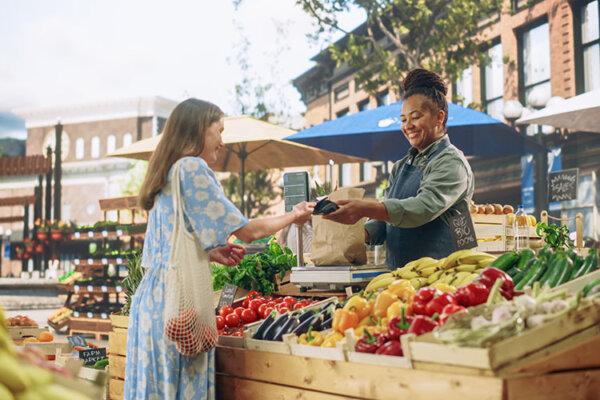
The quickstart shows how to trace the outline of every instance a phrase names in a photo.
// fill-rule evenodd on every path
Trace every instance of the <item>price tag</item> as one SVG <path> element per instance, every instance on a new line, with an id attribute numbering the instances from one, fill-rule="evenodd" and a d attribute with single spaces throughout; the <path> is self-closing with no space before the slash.
<path id="1" fill-rule="evenodd" d="M 116 263 L 118 264 L 122 264 L 123 262 L 122 258 L 116 258 Z"/>
<path id="2" fill-rule="evenodd" d="M 122 236 L 123 235 L 123 231 L 121 229 L 117 229 L 116 231 L 116 235 L 118 236 Z"/>
<path id="3" fill-rule="evenodd" d="M 88 258 L 87 262 L 89 266 L 90 265 L 93 264 L 93 259 L 92 258 Z"/>
<path id="4" fill-rule="evenodd" d="M 81 237 L 79 236 L 81 236 L 79 231 L 78 231 L 74 233 L 74 237 L 78 239 Z"/>
<path id="5" fill-rule="evenodd" d="M 77 257 L 75 260 L 74 258 L 74 263 L 75 265 L 79 265 L 80 263 L 80 261 Z"/>
<path id="6" fill-rule="evenodd" d="M 102 258 L 101 261 L 103 265 L 109 264 L 108 263 L 108 259 L 106 258 Z"/>
<path id="7" fill-rule="evenodd" d="M 577 200 L 578 184 L 578 168 L 569 169 L 548 173 L 548 182 L 549 202 L 555 202 L 573 200 Z"/>
<path id="8" fill-rule="evenodd" d="M 101 313 L 101 318 L 103 319 L 107 319 L 108 317 L 109 316 L 105 313 Z"/>
<path id="9" fill-rule="evenodd" d="M 105 237 L 107 237 L 108 236 L 108 232 L 105 230 L 102 231 L 102 236 Z"/>
<path id="10" fill-rule="evenodd" d="M 94 288 L 93 287 L 92 285 L 88 285 L 87 287 L 87 291 L 92 292 Z"/>
<path id="11" fill-rule="evenodd" d="M 122 287 L 120 286 L 116 286 L 115 289 L 117 293 L 120 293 L 122 291 Z"/>
<path id="12" fill-rule="evenodd" d="M 349 286 L 345 288 L 345 292 L 347 296 L 348 297 L 352 297 L 353 295 L 353 291 L 351 286 Z"/>
<path id="13" fill-rule="evenodd" d="M 466 249 L 477 247 L 477 240 L 472 220 L 469 212 L 451 216 L 448 221 L 451 234 L 453 237 L 457 250 Z"/>
<path id="14" fill-rule="evenodd" d="M 236 285 L 227 284 L 226 283 L 221 292 L 221 294 L 218 305 L 218 309 L 226 305 L 230 305 L 233 304 L 235 296 L 236 293 L 238 288 Z"/>
<path id="15" fill-rule="evenodd" d="M 104 293 L 106 293 L 108 290 L 107 286 L 103 285 L 102 287 L 101 285 L 101 291 Z"/>
<path id="16" fill-rule="evenodd" d="M 79 358 L 82 359 L 85 365 L 93 365 L 98 361 L 106 358 L 106 348 L 95 348 L 93 349 L 79 350 Z"/>
<path id="17" fill-rule="evenodd" d="M 73 314 L 73 316 L 77 318 L 80 317 L 80 313 L 78 311 L 74 311 Z"/>
<path id="18" fill-rule="evenodd" d="M 88 231 L 88 236 L 89 238 L 93 238 L 94 236 L 94 232 L 92 231 Z"/>
<path id="19" fill-rule="evenodd" d="M 87 312 L 87 317 L 89 318 L 93 318 L 93 313 L 91 312 Z"/>
<path id="20" fill-rule="evenodd" d="M 75 293 L 79 292 L 80 288 L 79 285 L 74 285 L 74 291 Z"/>

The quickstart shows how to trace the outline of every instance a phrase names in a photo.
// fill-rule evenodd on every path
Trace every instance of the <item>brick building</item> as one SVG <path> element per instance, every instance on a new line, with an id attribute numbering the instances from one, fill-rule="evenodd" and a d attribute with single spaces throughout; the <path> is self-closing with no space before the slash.
<path id="1" fill-rule="evenodd" d="M 55 125 L 59 119 L 63 126 L 62 139 L 62 206 L 61 211 L 63 220 L 72 220 L 79 224 L 93 223 L 104 218 L 99 208 L 98 199 L 120 196 L 126 184 L 131 178 L 129 172 L 133 165 L 132 161 L 124 159 L 105 158 L 106 154 L 131 143 L 158 134 L 177 102 L 158 97 L 149 97 L 55 107 L 45 107 L 15 110 L 15 113 L 24 119 L 27 128 L 26 155 L 46 154 L 47 146 L 54 148 L 55 132 Z M 33 189 L 37 182 L 37 177 L 9 177 L 0 179 L 0 198 L 33 194 Z M 0 208 L 1 216 L 22 215 L 22 208 Z M 5 226 L 4 229 L 21 230 L 20 223 L 13 226 Z"/>
<path id="2" fill-rule="evenodd" d="M 473 65 L 464 71 L 460 79 L 450 85 L 449 100 L 465 105 L 478 106 L 494 117 L 503 119 L 504 103 L 509 100 L 516 100 L 527 106 L 532 95 L 548 99 L 552 96 L 570 97 L 588 91 L 600 88 L 600 24 L 598 0 L 505 0 L 501 14 L 483 23 L 482 36 L 486 44 L 483 51 L 487 52 L 491 61 L 484 65 Z M 352 71 L 345 65 L 337 67 L 326 50 L 312 58 L 316 64 L 294 80 L 295 87 L 299 90 L 306 105 L 305 126 L 309 127 L 344 115 L 396 101 L 399 96 L 383 86 L 375 97 L 357 87 Z M 600 134 L 574 133 L 562 138 L 551 130 L 546 140 L 562 148 L 563 168 L 579 167 L 583 183 L 593 190 L 595 199 L 591 202 L 564 205 L 563 211 L 570 215 L 576 211 L 584 212 L 588 226 L 595 227 L 595 236 L 600 232 L 598 211 L 600 196 L 595 196 L 600 187 L 596 178 L 600 164 Z M 471 164 L 475 173 L 476 185 L 475 200 L 481 202 L 497 202 L 517 204 L 521 201 L 521 159 L 517 155 L 500 159 L 472 159 Z M 333 172 L 334 180 L 341 174 L 339 181 L 354 185 L 360 182 L 359 166 L 341 166 Z M 352 171 L 352 177 L 344 178 L 343 170 Z M 526 132 L 534 135 L 536 127 L 529 127 Z M 326 177 L 329 171 L 319 170 L 320 175 Z M 337 44 L 342 46 L 346 38 L 342 38 Z M 366 29 L 363 24 L 354 31 Z"/>

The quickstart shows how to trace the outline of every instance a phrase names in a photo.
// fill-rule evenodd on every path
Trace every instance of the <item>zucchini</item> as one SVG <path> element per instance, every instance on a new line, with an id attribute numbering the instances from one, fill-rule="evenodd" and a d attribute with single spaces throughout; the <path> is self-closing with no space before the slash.
<path id="1" fill-rule="evenodd" d="M 517 263 L 517 267 L 520 271 L 521 270 L 525 267 L 530 259 L 535 258 L 535 254 L 533 250 L 529 249 L 523 249 L 519 254 L 519 258 Z"/>
<path id="2" fill-rule="evenodd" d="M 548 266 L 549 265 L 542 260 L 540 260 L 539 265 L 540 263 L 540 266 L 532 277 L 525 283 L 524 287 L 533 287 L 534 284 L 539 281 L 540 278 L 542 277 Z"/>
<path id="3" fill-rule="evenodd" d="M 514 251 L 511 251 L 503 254 L 492 262 L 490 266 L 501 270 L 506 271 L 512 267 L 519 259 L 519 254 Z"/>
<path id="4" fill-rule="evenodd" d="M 513 279 L 514 284 L 517 285 L 528 273 L 532 266 L 537 260 L 536 258 L 531 258 L 527 263 L 521 270 Z"/>
<path id="5" fill-rule="evenodd" d="M 592 290 L 594 288 L 597 286 L 600 286 L 600 278 L 590 282 L 584 287 L 582 291 L 583 297 L 587 297 L 588 295 Z"/>
<path id="6" fill-rule="evenodd" d="M 562 285 L 562 284 L 567 282 L 572 273 L 574 266 L 572 261 L 571 258 L 566 258 L 566 266 L 562 274 L 558 280 L 557 285 L 557 286 Z"/>
<path id="7" fill-rule="evenodd" d="M 548 279 L 547 282 L 551 288 L 554 288 L 558 283 L 563 274 L 565 269 L 567 269 L 568 263 L 566 255 L 561 255 L 554 265 L 554 270 L 552 274 Z"/>
<path id="8" fill-rule="evenodd" d="M 526 274 L 519 280 L 517 284 L 515 284 L 515 289 L 518 290 L 522 290 L 537 274 L 543 265 L 543 261 L 542 260 L 538 260 L 533 263 L 533 264 L 528 270 Z"/>

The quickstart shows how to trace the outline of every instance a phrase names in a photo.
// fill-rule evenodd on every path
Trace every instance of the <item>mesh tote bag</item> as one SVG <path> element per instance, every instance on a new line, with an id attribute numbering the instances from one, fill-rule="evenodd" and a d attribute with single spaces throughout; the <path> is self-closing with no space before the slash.
<path id="1" fill-rule="evenodd" d="M 192 233 L 187 230 L 185 225 L 180 183 L 180 175 L 181 163 L 175 163 L 171 185 L 174 214 L 173 232 L 171 238 L 171 249 L 167 271 L 165 293 L 165 335 L 170 341 L 174 342 L 179 353 L 185 356 L 192 357 L 210 350 L 216 346 L 218 335 L 216 327 L 214 311 L 212 283 L 208 254 L 202 249 Z"/>

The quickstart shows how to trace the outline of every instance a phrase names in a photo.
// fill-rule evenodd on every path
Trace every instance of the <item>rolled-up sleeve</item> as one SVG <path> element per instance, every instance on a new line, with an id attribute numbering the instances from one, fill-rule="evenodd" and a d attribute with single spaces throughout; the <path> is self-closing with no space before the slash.
<path id="1" fill-rule="evenodd" d="M 437 218 L 464 196 L 468 189 L 469 174 L 462 160 L 457 156 L 451 153 L 444 153 L 430 162 L 427 166 L 419 189 L 416 196 L 403 199 L 387 199 L 382 201 L 388 212 L 390 224 L 403 228 L 414 228 L 425 224 Z"/>

